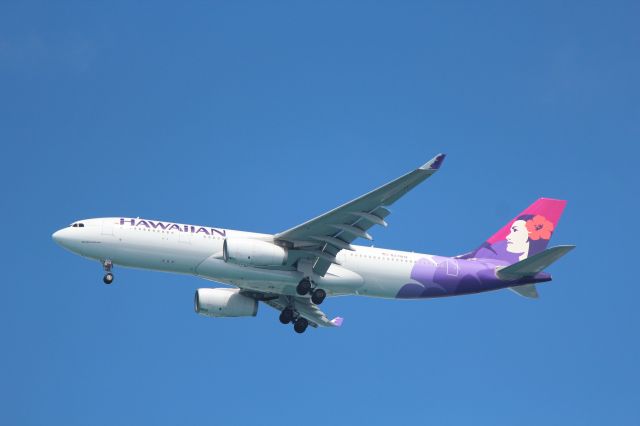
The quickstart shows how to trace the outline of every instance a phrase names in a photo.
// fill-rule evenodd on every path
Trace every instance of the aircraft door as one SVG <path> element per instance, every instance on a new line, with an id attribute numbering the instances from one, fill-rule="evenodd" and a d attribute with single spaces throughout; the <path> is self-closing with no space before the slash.
<path id="1" fill-rule="evenodd" d="M 459 270 L 458 260 L 450 258 L 446 260 L 447 275 L 452 276 L 458 276 Z"/>

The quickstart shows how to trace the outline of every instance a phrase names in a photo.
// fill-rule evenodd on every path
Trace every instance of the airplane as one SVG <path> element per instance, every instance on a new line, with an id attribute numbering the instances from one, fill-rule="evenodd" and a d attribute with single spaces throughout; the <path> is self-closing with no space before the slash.
<path id="1" fill-rule="evenodd" d="M 279 319 L 282 324 L 293 324 L 294 332 L 303 333 L 309 327 L 340 327 L 344 320 L 340 317 L 329 319 L 319 308 L 327 296 L 355 295 L 381 298 L 420 299 L 462 295 L 506 289 L 528 298 L 538 298 L 536 284 L 551 281 L 552 276 L 543 270 L 575 247 L 571 244 L 547 248 L 566 204 L 565 200 L 540 198 L 470 253 L 449 257 L 362 246 L 351 244 L 358 239 L 373 240 L 368 230 L 376 225 L 386 227 L 391 205 L 441 168 L 446 155 L 439 154 L 422 166 L 349 202 L 297 226 L 275 234 L 254 233 L 204 226 L 128 217 L 95 218 L 77 221 L 53 233 L 52 238 L 57 244 L 74 253 L 100 262 L 105 273 L 103 280 L 106 285 L 114 281 L 113 267 L 118 266 L 192 275 L 229 286 L 196 289 L 194 301 L 195 312 L 206 317 L 233 317 L 256 316 L 260 301 L 280 311 Z"/>

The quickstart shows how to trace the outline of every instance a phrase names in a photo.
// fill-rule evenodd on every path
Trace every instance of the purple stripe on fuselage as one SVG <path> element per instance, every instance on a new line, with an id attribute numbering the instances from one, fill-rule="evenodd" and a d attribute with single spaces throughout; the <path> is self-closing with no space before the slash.
<path id="1" fill-rule="evenodd" d="M 550 275 L 542 273 L 538 274 L 534 277 L 515 281 L 505 281 L 498 278 L 495 273 L 497 266 L 506 266 L 510 263 L 497 260 L 489 261 L 485 259 L 469 260 L 464 260 L 435 256 L 431 256 L 427 258 L 422 258 L 415 263 L 411 273 L 411 278 L 417 282 L 404 284 L 395 297 L 399 298 L 425 298 L 451 296 L 475 293 L 509 287 L 534 282 L 541 282 L 550 280 Z"/>

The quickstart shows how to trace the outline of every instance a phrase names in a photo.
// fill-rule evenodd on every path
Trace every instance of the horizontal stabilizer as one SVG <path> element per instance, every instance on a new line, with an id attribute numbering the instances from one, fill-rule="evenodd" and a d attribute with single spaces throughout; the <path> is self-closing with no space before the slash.
<path id="1" fill-rule="evenodd" d="M 526 284 L 519 286 L 513 287 L 509 287 L 509 289 L 521 296 L 528 298 L 535 299 L 539 297 L 535 284 Z"/>
<path id="2" fill-rule="evenodd" d="M 496 273 L 499 278 L 506 281 L 516 280 L 527 277 L 533 276 L 542 271 L 550 265 L 576 247 L 573 245 L 563 245 L 547 249 L 535 255 L 498 270 Z"/>

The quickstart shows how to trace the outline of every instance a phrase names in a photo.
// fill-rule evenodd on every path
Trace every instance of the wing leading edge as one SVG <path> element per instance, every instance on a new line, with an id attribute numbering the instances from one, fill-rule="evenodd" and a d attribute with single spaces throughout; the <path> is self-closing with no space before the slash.
<path id="1" fill-rule="evenodd" d="M 313 272 L 323 277 L 332 263 L 338 263 L 335 258 L 340 250 L 352 250 L 350 243 L 359 238 L 372 240 L 371 236 L 367 231 L 374 225 L 387 226 L 385 218 L 391 213 L 386 207 L 391 205 L 412 189 L 439 170 L 445 158 L 445 154 L 439 154 L 420 167 L 374 190 L 317 217 L 290 229 L 275 235 L 276 240 L 288 243 L 292 250 L 297 250 L 300 258 L 313 259 Z"/>

